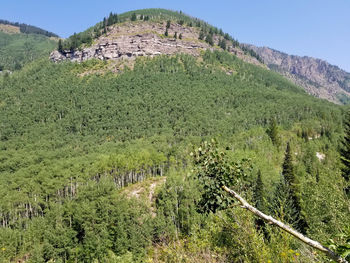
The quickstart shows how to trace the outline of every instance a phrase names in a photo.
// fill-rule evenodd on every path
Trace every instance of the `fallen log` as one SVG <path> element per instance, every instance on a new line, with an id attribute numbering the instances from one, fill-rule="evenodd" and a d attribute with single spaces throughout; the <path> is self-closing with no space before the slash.
<path id="1" fill-rule="evenodd" d="M 269 223 L 277 226 L 281 229 L 292 235 L 301 241 L 310 246 L 326 254 L 328 257 L 336 262 L 343 263 L 348 263 L 348 261 L 340 256 L 336 253 L 330 249 L 324 246 L 318 242 L 307 237 L 297 231 L 289 226 L 278 220 L 270 216 L 265 214 L 251 205 L 243 198 L 237 193 L 231 189 L 223 185 L 224 190 L 231 195 L 241 203 L 241 207 L 248 210 L 257 216 L 263 219 Z"/>

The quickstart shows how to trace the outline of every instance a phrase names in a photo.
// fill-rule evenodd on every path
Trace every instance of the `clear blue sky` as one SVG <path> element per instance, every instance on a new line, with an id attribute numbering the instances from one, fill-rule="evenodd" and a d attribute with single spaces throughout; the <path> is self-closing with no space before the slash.
<path id="1" fill-rule="evenodd" d="M 185 0 L 131 0 L 127 1 L 105 0 L 0 0 L 0 18 L 12 21 L 28 23 L 56 33 L 63 37 L 67 37 L 75 32 L 80 32 L 100 21 L 112 11 L 118 13 L 137 9 L 155 7 L 179 10 L 191 15 L 202 19 L 232 35 L 241 42 L 254 44 L 260 46 L 267 46 L 290 54 L 311 56 L 323 59 L 350 72 L 350 0 L 235 0 L 217 1 L 197 0 L 193 1 Z"/>

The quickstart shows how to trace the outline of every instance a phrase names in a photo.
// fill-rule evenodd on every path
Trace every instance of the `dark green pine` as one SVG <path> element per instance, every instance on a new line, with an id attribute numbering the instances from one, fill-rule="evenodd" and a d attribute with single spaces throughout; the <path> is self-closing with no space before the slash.
<path id="1" fill-rule="evenodd" d="M 301 232 L 305 234 L 308 226 L 302 212 L 300 197 L 301 195 L 294 169 L 291 150 L 290 144 L 288 141 L 285 156 L 282 168 L 282 174 L 284 178 L 286 186 L 288 190 L 288 198 L 294 208 L 292 213 L 296 213 L 293 215 L 291 215 L 291 218 L 295 218 L 295 222 L 293 222 Z"/>
<path id="2" fill-rule="evenodd" d="M 291 150 L 290 148 L 290 144 L 288 141 L 286 149 L 285 156 L 282 168 L 282 173 L 285 179 L 286 183 L 287 184 L 289 185 L 295 183 L 294 167 L 293 167 Z"/>
<path id="3" fill-rule="evenodd" d="M 347 181 L 349 181 L 350 179 L 350 112 L 349 112 L 347 117 L 347 121 L 345 123 L 345 134 L 344 138 L 342 142 L 342 147 L 340 151 L 341 157 L 341 161 L 343 165 L 342 169 L 341 170 L 343 178 Z"/>
<path id="4" fill-rule="evenodd" d="M 255 183 L 254 191 L 253 196 L 253 200 L 256 208 L 261 211 L 264 212 L 265 212 L 266 204 L 265 206 L 264 189 L 264 185 L 261 176 L 261 171 L 259 170 L 257 175 L 257 179 Z"/>

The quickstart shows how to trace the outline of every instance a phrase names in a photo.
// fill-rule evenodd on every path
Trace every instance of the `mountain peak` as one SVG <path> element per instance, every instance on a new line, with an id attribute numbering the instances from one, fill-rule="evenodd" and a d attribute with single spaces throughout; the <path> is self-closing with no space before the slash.
<path id="1" fill-rule="evenodd" d="M 221 30 L 212 26 L 201 20 L 185 15 L 181 12 L 176 12 L 163 9 L 146 9 L 129 12 L 119 15 L 112 13 L 100 23 L 79 34 L 75 34 L 65 41 L 60 43 L 57 51 L 52 52 L 51 59 L 56 62 L 66 60 L 76 61 L 79 62 L 94 58 L 102 60 L 116 60 L 126 58 L 130 59 L 141 56 L 172 55 L 182 53 L 198 56 L 202 50 L 208 50 L 223 49 L 250 63 L 263 66 L 257 55 L 251 51 L 241 47 L 238 41 Z"/>

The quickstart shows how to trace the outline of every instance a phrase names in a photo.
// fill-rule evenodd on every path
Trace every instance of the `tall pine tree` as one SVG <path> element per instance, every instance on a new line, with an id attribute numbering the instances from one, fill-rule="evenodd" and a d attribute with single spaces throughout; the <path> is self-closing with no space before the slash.
<path id="1" fill-rule="evenodd" d="M 272 119 L 270 123 L 270 125 L 268 129 L 267 128 L 267 133 L 269 136 L 273 144 L 278 147 L 279 145 L 280 147 L 280 140 L 278 134 L 278 129 L 277 124 L 275 119 Z"/>
<path id="2" fill-rule="evenodd" d="M 254 204 L 257 209 L 265 213 L 266 211 L 266 203 L 264 186 L 261 175 L 261 171 L 259 170 L 258 172 L 256 181 L 254 186 L 253 199 Z M 256 218 L 255 221 L 256 226 L 258 230 L 262 230 L 266 236 L 264 237 L 268 237 L 265 227 L 265 222 L 264 220 L 260 218 Z"/>
<path id="3" fill-rule="evenodd" d="M 257 178 L 255 183 L 253 196 L 253 200 L 256 208 L 263 212 L 265 212 L 266 205 L 265 201 L 264 192 L 264 185 L 261 176 L 261 171 L 259 170 L 257 174 Z"/>
<path id="4" fill-rule="evenodd" d="M 131 17 L 131 21 L 136 21 L 137 20 L 137 16 L 136 13 L 133 13 Z"/>
<path id="5" fill-rule="evenodd" d="M 308 226 L 304 215 L 303 214 L 301 205 L 300 196 L 301 195 L 293 163 L 292 156 L 291 147 L 288 141 L 282 168 L 282 176 L 281 180 L 279 184 L 276 188 L 274 202 L 274 208 L 277 215 L 281 217 L 283 213 L 284 220 L 291 224 L 301 232 L 305 234 Z"/>
<path id="6" fill-rule="evenodd" d="M 62 41 L 63 40 L 59 39 L 58 44 L 58 51 L 62 53 L 63 52 L 63 48 Z"/>
<path id="7" fill-rule="evenodd" d="M 350 192 L 350 184 L 349 186 L 350 178 L 350 110 L 347 115 L 347 119 L 344 124 L 344 134 L 345 132 L 344 138 L 342 142 L 342 147 L 340 151 L 342 165 L 341 172 L 342 176 L 345 180 L 348 185 L 344 187 L 344 189 L 349 196 Z"/>

